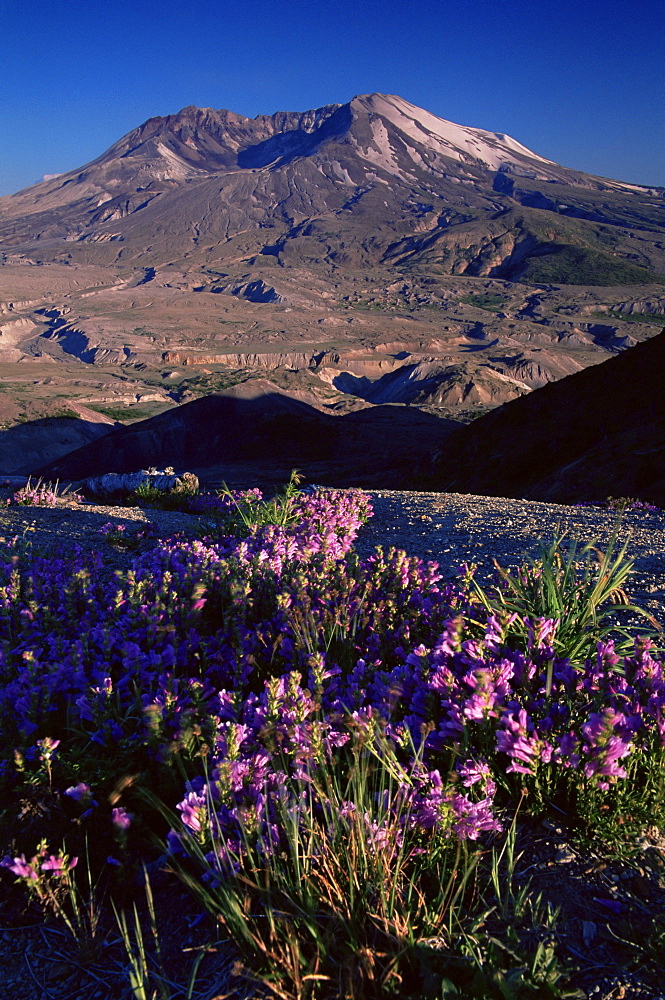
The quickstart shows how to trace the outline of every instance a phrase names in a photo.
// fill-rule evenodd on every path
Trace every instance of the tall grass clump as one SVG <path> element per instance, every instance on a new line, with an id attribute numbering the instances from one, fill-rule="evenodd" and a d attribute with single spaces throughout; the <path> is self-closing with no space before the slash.
<path id="1" fill-rule="evenodd" d="M 298 487 L 303 477 L 294 469 L 287 484 L 271 498 L 266 499 L 258 488 L 243 490 L 233 490 L 226 486 L 214 493 L 201 493 L 196 480 L 187 473 L 182 476 L 178 485 L 169 491 L 161 490 L 147 483 L 141 485 L 126 499 L 129 505 L 150 506 L 167 510 L 180 510 L 187 513 L 207 515 L 209 530 L 219 533 L 248 534 L 261 527 L 272 526 L 284 528 L 295 523 L 299 515 L 298 500 L 302 495 Z"/>
<path id="2" fill-rule="evenodd" d="M 233 490 L 225 485 L 214 494 L 202 494 L 192 497 L 184 509 L 190 513 L 208 515 L 210 528 L 213 531 L 238 535 L 251 533 L 262 527 L 270 526 L 285 528 L 296 523 L 299 513 L 299 501 L 302 497 L 299 487 L 303 477 L 294 469 L 287 484 L 271 498 L 264 498 L 262 491 L 257 488 L 245 490 Z"/>
<path id="3" fill-rule="evenodd" d="M 226 486 L 218 493 L 218 497 L 231 508 L 233 519 L 248 532 L 257 527 L 271 525 L 284 528 L 295 523 L 299 515 L 298 509 L 299 485 L 302 481 L 302 475 L 294 469 L 287 484 L 269 500 L 263 499 L 260 490 L 232 491 Z"/>
<path id="4" fill-rule="evenodd" d="M 665 679 L 662 654 L 651 637 L 614 618 L 630 569 L 624 549 L 564 548 L 560 540 L 484 591 L 468 576 L 446 583 L 437 567 L 391 548 L 359 560 L 351 546 L 370 510 L 369 497 L 358 491 L 299 491 L 294 478 L 279 498 L 225 496 L 229 521 L 204 538 L 146 539 L 127 573 L 107 573 L 99 552 L 47 558 L 23 550 L 0 555 L 0 820 L 5 872 L 28 884 L 45 860 L 77 856 L 88 837 L 91 868 L 104 872 L 110 899 L 127 890 L 145 861 L 155 860 L 154 842 L 238 955 L 238 973 L 271 995 L 289 1000 L 391 997 L 559 997 L 575 995 L 573 970 L 556 948 L 556 913 L 515 878 L 515 823 L 563 813 L 573 836 L 601 836 L 614 847 L 625 845 L 648 824 L 665 824 Z M 152 970 L 137 919 L 117 912 L 135 997 L 167 986 Z M 624 599 L 622 615 L 636 612 Z"/>
<path id="5" fill-rule="evenodd" d="M 215 768 L 204 786 L 184 799 L 170 836 L 173 860 L 187 884 L 239 948 L 247 977 L 268 986 L 272 995 L 287 998 L 331 998 L 471 996 L 557 997 L 569 995 L 550 937 L 556 914 L 539 900 L 515 894 L 501 866 L 502 852 L 494 851 L 481 878 L 479 867 L 484 853 L 475 843 L 484 831 L 500 831 L 501 823 L 492 815 L 490 779 L 471 797 L 447 777 L 426 770 L 419 751 L 401 746 L 372 717 L 355 717 L 345 738 L 334 738 L 335 753 L 326 752 L 317 735 L 318 755 L 299 753 L 297 767 L 287 766 L 276 786 L 265 785 L 265 801 L 246 803 L 242 812 L 232 817 L 233 767 L 227 762 Z M 519 932 L 525 924 L 540 928 L 529 940 Z M 494 919 L 496 892 L 500 893 L 503 920 Z M 202 880 L 181 859 L 194 860 Z M 490 921 L 492 940 L 482 929 Z"/>
<path id="6" fill-rule="evenodd" d="M 596 644 L 611 634 L 618 640 L 623 640 L 623 649 L 633 644 L 630 630 L 620 627 L 617 613 L 626 612 L 648 619 L 651 627 L 655 623 L 650 615 L 630 602 L 625 590 L 634 565 L 626 556 L 628 542 L 618 547 L 616 528 L 603 552 L 592 541 L 582 546 L 574 538 L 566 548 L 563 535 L 548 543 L 541 542 L 539 556 L 524 562 L 517 572 L 512 573 L 495 564 L 501 583 L 488 594 L 474 581 L 473 590 L 487 612 L 500 614 L 503 618 L 512 617 L 516 641 L 528 645 L 532 640 L 529 631 L 534 621 L 552 622 L 551 636 L 553 649 L 573 659 L 583 659 L 593 654 Z"/>

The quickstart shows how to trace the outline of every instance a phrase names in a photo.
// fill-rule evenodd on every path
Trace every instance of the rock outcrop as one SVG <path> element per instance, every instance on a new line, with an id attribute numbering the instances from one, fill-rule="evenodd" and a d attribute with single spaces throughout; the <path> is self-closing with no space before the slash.
<path id="1" fill-rule="evenodd" d="M 187 490 L 189 492 L 199 489 L 199 480 L 193 473 L 189 472 L 175 474 L 171 468 L 160 472 L 155 469 L 145 469 L 132 473 L 119 474 L 113 473 L 108 473 L 98 477 L 93 477 L 86 480 L 83 488 L 86 494 L 96 499 L 111 500 L 115 501 L 124 499 L 133 494 L 143 486 L 164 493 L 170 493 Z"/>

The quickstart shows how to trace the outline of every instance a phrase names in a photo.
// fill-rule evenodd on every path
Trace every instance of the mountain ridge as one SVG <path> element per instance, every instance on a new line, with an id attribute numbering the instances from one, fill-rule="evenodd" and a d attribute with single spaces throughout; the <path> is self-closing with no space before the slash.
<path id="1" fill-rule="evenodd" d="M 401 143 L 415 165 L 437 173 L 436 154 L 472 168 L 479 166 L 518 177 L 572 183 L 578 186 L 637 191 L 647 194 L 654 189 L 596 177 L 559 165 L 530 150 L 505 133 L 458 125 L 428 112 L 395 95 L 370 94 L 357 96 L 345 104 L 331 104 L 303 112 L 280 112 L 248 118 L 231 111 L 189 106 L 172 115 L 151 117 L 81 168 L 68 171 L 0 199 L 0 206 L 11 211 L 12 199 L 19 199 L 21 209 L 25 212 L 25 196 L 32 191 L 36 196 L 35 212 L 52 203 L 58 208 L 63 202 L 57 195 L 73 184 L 63 203 L 77 199 L 76 191 L 87 196 L 92 190 L 85 187 L 95 172 L 118 161 L 132 159 L 139 181 L 179 183 L 208 174 L 266 167 L 280 161 L 282 166 L 296 156 L 309 156 L 321 145 L 338 138 L 351 143 L 366 161 L 380 168 L 399 169 L 393 147 L 386 148 L 386 121 L 408 141 Z M 433 163 L 426 163 L 416 148 L 426 143 Z M 111 173 L 98 179 L 99 186 L 119 180 Z M 136 184 L 137 191 L 145 190 L 141 183 Z M 310 141 L 319 132 L 318 141 Z"/>

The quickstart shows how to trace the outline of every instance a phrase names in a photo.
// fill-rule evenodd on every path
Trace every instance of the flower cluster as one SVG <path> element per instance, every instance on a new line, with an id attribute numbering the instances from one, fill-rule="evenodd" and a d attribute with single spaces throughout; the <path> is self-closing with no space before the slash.
<path id="1" fill-rule="evenodd" d="M 226 493 L 214 494 L 199 494 L 188 499 L 185 508 L 187 512 L 194 514 L 208 514 L 213 513 L 222 515 L 233 516 L 236 512 L 239 505 L 249 505 L 256 504 L 262 501 L 263 495 L 261 490 L 255 489 L 235 491 L 230 490 Z"/>
<path id="2" fill-rule="evenodd" d="M 665 751 L 665 676 L 662 658 L 647 641 L 637 641 L 632 655 L 620 660 L 610 640 L 599 643 L 594 657 L 581 662 L 554 652 L 558 621 L 540 617 L 523 622 L 524 644 L 515 643 L 514 614 L 502 616 L 479 604 L 468 582 L 443 583 L 437 565 L 381 548 L 362 562 L 349 552 L 360 526 L 371 512 L 368 496 L 359 491 L 318 490 L 292 499 L 289 524 L 251 526 L 246 534 L 151 542 L 124 576 L 105 572 L 99 554 L 75 551 L 64 558 L 9 559 L 0 565 L 0 726 L 3 738 L 0 780 L 9 796 L 22 779 L 16 772 L 16 753 L 55 784 L 54 748 L 74 761 L 60 792 L 87 813 L 116 758 L 137 772 L 167 766 L 176 753 L 192 775 L 178 808 L 182 825 L 170 837 L 173 850 L 189 850 L 195 842 L 216 871 L 237 864 L 249 848 L 268 854 L 282 847 L 288 830 L 360 823 L 369 850 L 424 849 L 428 836 L 472 840 L 499 827 L 495 803 L 526 787 L 542 798 L 582 782 L 596 795 L 616 788 L 645 753 L 662 762 Z M 116 803 L 111 819 L 118 837 L 133 836 L 135 815 Z M 372 785 L 362 810 L 350 789 L 362 764 Z M 32 864 L 18 856 L 7 863 L 12 870 Z"/>
<path id="3" fill-rule="evenodd" d="M 289 529 L 261 528 L 243 540 L 231 536 L 202 541 L 175 540 L 159 543 L 135 559 L 134 568 L 123 580 L 104 572 L 99 555 L 77 550 L 66 558 L 36 558 L 24 564 L 12 557 L 0 567 L 0 638 L 4 658 L 0 674 L 0 712 L 5 733 L 21 742 L 37 733 L 52 734 L 68 719 L 83 722 L 95 743 L 104 744 L 121 730 L 125 736 L 142 733 L 144 709 L 163 701 L 171 714 L 193 700 L 193 692 L 224 679 L 230 684 L 248 658 L 263 645 L 267 628 L 281 629 L 286 609 L 309 584 L 303 567 L 311 561 L 314 581 L 323 582 L 330 567 L 347 553 L 369 506 L 364 494 L 329 491 L 319 496 L 303 497 L 297 526 Z M 290 663 L 292 656 L 286 635 L 279 659 Z"/>
<path id="4" fill-rule="evenodd" d="M 155 527 L 152 523 L 133 525 L 129 525 L 121 523 L 107 522 L 97 531 L 110 546 L 120 551 L 137 551 L 150 542 L 155 542 L 158 536 Z"/>
<path id="5" fill-rule="evenodd" d="M 12 497 L 7 500 L 7 506 L 56 506 L 58 499 L 57 491 L 53 488 L 51 484 L 45 484 L 40 481 L 33 485 L 28 479 L 28 483 L 23 487 L 15 492 Z"/>
<path id="6" fill-rule="evenodd" d="M 6 868 L 22 879 L 36 883 L 40 882 L 40 872 L 48 872 L 54 877 L 63 877 L 78 864 L 78 857 L 70 858 L 61 851 L 56 855 L 48 854 L 48 848 L 45 841 L 40 844 L 39 852 L 28 862 L 23 854 L 15 858 L 5 857 L 0 863 L 0 867 Z"/>

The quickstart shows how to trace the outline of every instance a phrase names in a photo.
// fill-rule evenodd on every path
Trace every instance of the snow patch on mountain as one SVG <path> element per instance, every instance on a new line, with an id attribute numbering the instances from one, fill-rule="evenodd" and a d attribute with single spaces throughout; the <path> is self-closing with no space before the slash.
<path id="1" fill-rule="evenodd" d="M 395 95 L 372 94 L 356 97 L 351 103 L 352 108 L 378 115 L 387 119 L 402 132 L 418 142 L 438 149 L 441 154 L 464 162 L 479 160 L 492 169 L 497 170 L 525 158 L 550 165 L 554 163 L 533 152 L 509 136 L 501 133 L 467 127 L 439 118 L 428 112 Z"/>
<path id="2" fill-rule="evenodd" d="M 354 183 L 347 170 L 338 161 L 334 160 L 331 164 L 331 170 L 335 177 L 346 184 L 353 185 Z"/>
<path id="3" fill-rule="evenodd" d="M 372 142 L 365 147 L 354 138 L 353 142 L 363 159 L 393 174 L 399 174 L 400 172 L 390 141 L 390 136 L 383 122 L 375 119 L 371 124 Z"/>
<path id="4" fill-rule="evenodd" d="M 191 177 L 199 176 L 202 172 L 184 161 L 180 156 L 170 149 L 160 141 L 156 145 L 156 151 L 166 162 L 167 166 L 164 175 L 164 179 L 184 180 Z"/>

